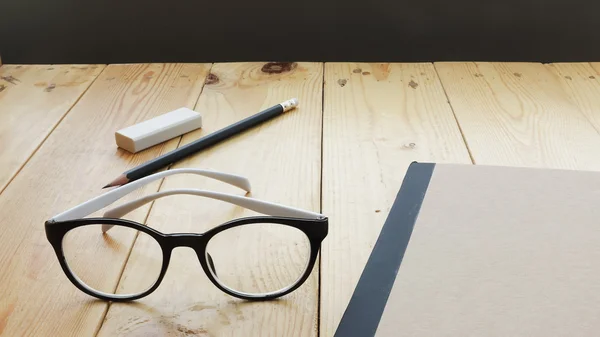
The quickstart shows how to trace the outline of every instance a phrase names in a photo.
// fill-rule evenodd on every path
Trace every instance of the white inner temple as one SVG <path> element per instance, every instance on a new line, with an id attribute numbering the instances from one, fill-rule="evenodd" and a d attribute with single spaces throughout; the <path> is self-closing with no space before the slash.
<path id="1" fill-rule="evenodd" d="M 118 218 L 156 199 L 167 196 L 181 194 L 196 195 L 223 201 L 261 213 L 266 215 L 312 219 L 318 219 L 325 218 L 322 214 L 260 200 L 247 197 L 230 194 L 197 189 L 176 189 L 172 190 L 161 191 L 129 202 L 106 211 L 103 217 L 110 218 Z M 250 193 L 251 187 L 249 181 L 243 177 L 236 175 L 201 169 L 182 168 L 160 172 L 137 180 L 94 198 L 72 208 L 55 216 L 50 220 L 59 221 L 64 221 L 82 218 L 91 214 L 113 203 L 139 188 L 153 181 L 175 174 L 196 174 L 212 178 L 236 186 Z M 110 229 L 113 225 L 103 225 L 103 231 Z"/>

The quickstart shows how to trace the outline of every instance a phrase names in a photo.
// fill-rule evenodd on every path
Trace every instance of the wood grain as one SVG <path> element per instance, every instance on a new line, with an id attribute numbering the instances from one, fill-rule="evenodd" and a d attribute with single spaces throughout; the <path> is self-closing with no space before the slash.
<path id="1" fill-rule="evenodd" d="M 545 65 L 548 69 L 557 75 L 563 89 L 587 119 L 596 129 L 600 131 L 600 102 L 600 64 L 596 64 L 596 69 L 592 64 L 586 63 L 556 63 Z"/>
<path id="2" fill-rule="evenodd" d="M 95 300 L 81 292 L 70 283 L 60 268 L 56 257 L 44 234 L 44 221 L 52 216 L 101 193 L 101 186 L 124 170 L 176 147 L 178 138 L 134 155 L 128 154 L 116 148 L 114 138 L 115 130 L 182 106 L 192 107 L 200 93 L 210 66 L 201 64 L 152 64 L 148 65 L 112 65 L 107 67 L 71 111 L 54 130 L 37 152 L 0 196 L 0 231 L 1 235 L 0 268 L 0 336 L 34 335 L 39 336 L 90 336 L 98 330 L 107 308 L 107 303 Z M 145 207 L 129 216 L 139 221 L 144 220 L 149 208 Z M 142 189 L 137 194 L 158 190 L 157 182 Z M 96 268 L 93 263 L 88 268 Z M 120 273 L 112 276 L 118 278 Z"/>
<path id="3" fill-rule="evenodd" d="M 600 136 L 562 87 L 557 77 L 543 65 L 538 63 L 435 63 L 437 69 L 474 160 L 478 164 L 596 170 L 600 169 L 600 158 L 597 153 L 600 146 Z"/>
<path id="4" fill-rule="evenodd" d="M 177 164 L 176 167 L 190 167 L 207 168 L 239 174 L 249 178 L 253 186 L 252 197 L 310 210 L 319 211 L 321 143 L 322 91 L 322 63 L 301 63 L 287 67 L 263 67 L 263 63 L 215 64 L 196 109 L 204 114 L 205 129 L 184 136 L 183 143 L 187 143 L 266 108 L 297 96 L 300 103 L 298 108 Z M 254 302 L 241 301 L 221 292 L 205 277 L 194 250 L 181 248 L 174 251 L 167 274 L 160 287 L 151 295 L 139 301 L 138 305 L 112 303 L 99 336 L 131 335 L 148 336 L 184 335 L 237 336 L 314 336 L 317 331 L 318 283 L 318 265 L 302 287 L 278 301 Z M 147 222 L 148 225 L 164 232 L 201 232 L 235 218 L 256 214 L 223 202 L 192 196 L 172 196 L 155 202 Z M 221 183 L 193 176 L 175 176 L 166 179 L 161 189 L 196 188 L 220 191 L 243 195 L 241 190 Z M 137 244 L 124 272 L 121 287 L 144 281 L 136 270 L 135 252 L 146 248 Z M 249 261 L 255 258 L 256 251 L 249 251 L 240 259 Z"/>
<path id="5" fill-rule="evenodd" d="M 330 235 L 323 246 L 321 282 L 321 336 L 332 336 L 341 318 L 400 186 L 409 162 L 416 161 L 470 163 L 469 156 L 441 85 L 432 64 L 326 64 L 325 73 L 323 152 L 323 188 L 322 197 L 323 213 L 330 217 Z"/>
<path id="6" fill-rule="evenodd" d="M 105 65 L 59 65 L 55 66 L 37 65 L 4 65 L 0 69 L 0 193 L 55 127 L 103 69 Z"/>

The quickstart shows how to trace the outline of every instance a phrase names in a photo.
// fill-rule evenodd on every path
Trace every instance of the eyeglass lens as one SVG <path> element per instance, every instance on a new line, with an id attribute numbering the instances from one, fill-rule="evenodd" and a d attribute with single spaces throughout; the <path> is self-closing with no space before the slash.
<path id="1" fill-rule="evenodd" d="M 214 266 L 213 275 L 221 285 L 234 291 L 251 295 L 263 295 L 278 292 L 290 286 L 294 285 L 305 272 L 310 258 L 310 243 L 308 238 L 302 231 L 290 226 L 268 223 L 255 223 L 231 228 L 221 232 L 212 237 L 207 246 L 207 261 Z"/>
<path id="2" fill-rule="evenodd" d="M 62 241 L 63 253 L 69 269 L 78 278 L 80 282 L 99 293 L 126 295 L 131 296 L 143 293 L 154 285 L 158 279 L 161 271 L 163 259 L 162 249 L 159 244 L 152 236 L 132 228 L 116 225 L 107 232 L 103 233 L 100 225 L 87 225 L 75 228 L 66 233 Z M 128 268 L 126 275 L 140 275 L 140 277 L 119 280 L 124 268 Z M 134 273 L 132 274 L 129 269 L 134 269 Z"/>

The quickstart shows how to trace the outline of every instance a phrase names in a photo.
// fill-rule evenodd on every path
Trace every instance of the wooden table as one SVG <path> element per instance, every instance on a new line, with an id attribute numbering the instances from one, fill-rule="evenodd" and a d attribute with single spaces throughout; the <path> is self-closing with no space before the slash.
<path id="1" fill-rule="evenodd" d="M 65 65 L 1 65 L 0 77 L 0 336 L 77 336 L 184 336 L 199 335 L 222 336 L 332 336 L 411 161 L 426 161 L 593 170 L 600 170 L 600 64 L 478 63 L 364 64 L 352 63 L 299 63 L 284 67 L 254 63 L 205 64 Z M 122 171 L 293 96 L 299 98 L 301 107 L 174 166 L 209 168 L 248 176 L 254 186 L 254 197 L 321 212 L 330 217 L 330 231 L 312 276 L 300 289 L 276 302 L 243 302 L 220 292 L 204 275 L 193 250 L 176 249 L 167 274 L 159 289 L 148 297 L 132 303 L 108 303 L 94 300 L 74 287 L 65 277 L 45 236 L 43 223 L 49 217 L 103 192 L 100 188 Z M 187 196 L 172 196 L 148 205 L 127 216 L 167 232 L 201 232 L 216 224 L 251 213 L 221 202 Z M 115 147 L 114 131 L 184 105 L 204 113 L 204 128 L 132 156 Z M 227 191 L 223 184 L 197 177 L 173 176 L 138 191 L 132 198 L 161 189 L 193 187 Z"/>

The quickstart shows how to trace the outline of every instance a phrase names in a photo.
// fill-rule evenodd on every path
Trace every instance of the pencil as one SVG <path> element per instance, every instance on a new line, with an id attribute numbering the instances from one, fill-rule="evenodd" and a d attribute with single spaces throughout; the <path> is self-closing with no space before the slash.
<path id="1" fill-rule="evenodd" d="M 167 153 L 140 165 L 125 172 L 102 188 L 124 185 L 135 180 L 142 178 L 151 174 L 162 168 L 174 163 L 192 154 L 196 153 L 224 140 L 294 108 L 298 105 L 298 100 L 294 98 L 278 104 L 235 123 Z"/>

